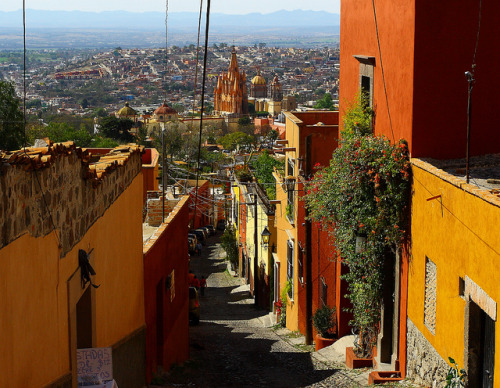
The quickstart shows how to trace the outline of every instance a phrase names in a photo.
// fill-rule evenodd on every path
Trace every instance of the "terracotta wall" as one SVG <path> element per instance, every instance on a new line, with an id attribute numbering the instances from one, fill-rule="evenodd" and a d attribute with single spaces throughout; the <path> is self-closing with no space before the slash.
<path id="1" fill-rule="evenodd" d="M 353 55 L 375 57 L 373 103 L 373 107 L 376 113 L 375 133 L 382 134 L 397 141 L 402 138 L 409 140 L 410 151 L 413 151 L 412 128 L 413 115 L 419 114 L 429 122 L 429 112 L 433 111 L 432 105 L 427 105 L 424 110 L 414 111 L 412 103 L 413 83 L 415 22 L 415 0 L 391 1 L 374 0 L 375 13 L 372 2 L 361 0 L 341 1 L 341 20 L 340 65 L 339 102 L 340 120 L 360 89 L 360 63 Z M 378 23 L 379 39 L 377 41 L 375 15 Z M 433 3 L 425 9 L 435 9 L 437 5 Z M 450 5 L 443 3 L 437 6 L 441 8 Z M 385 77 L 385 89 L 382 72 L 382 63 Z M 378 41 L 380 42 L 381 59 L 379 53 Z M 434 40 L 437 46 L 441 41 Z M 431 71 L 430 67 L 424 71 Z"/>
<path id="2" fill-rule="evenodd" d="M 189 219 L 188 196 L 184 196 L 173 209 L 166 220 L 144 246 L 144 269 L 146 325 L 146 357 L 147 381 L 150 382 L 152 375 L 157 372 L 159 365 L 166 371 L 174 364 L 179 364 L 187 360 L 189 356 L 189 328 L 188 315 L 189 307 L 187 278 L 189 267 L 189 259 L 187 241 L 188 225 Z M 165 284 L 167 278 L 173 273 L 173 287 L 168 289 Z M 159 343 L 157 336 L 159 330 L 163 332 L 163 343 Z M 163 319 L 159 318 L 157 313 L 163 309 Z M 161 290 L 163 301 L 159 300 L 158 290 Z M 157 328 L 162 319 L 164 328 Z"/>

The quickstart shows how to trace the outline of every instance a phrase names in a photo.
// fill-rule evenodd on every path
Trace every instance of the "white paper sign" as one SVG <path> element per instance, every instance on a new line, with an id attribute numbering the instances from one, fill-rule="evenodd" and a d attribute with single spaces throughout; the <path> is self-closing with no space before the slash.
<path id="1" fill-rule="evenodd" d="M 77 349 L 77 366 L 78 386 L 87 386 L 105 383 L 113 380 L 112 363 L 112 348 L 87 348 L 85 349 Z"/>

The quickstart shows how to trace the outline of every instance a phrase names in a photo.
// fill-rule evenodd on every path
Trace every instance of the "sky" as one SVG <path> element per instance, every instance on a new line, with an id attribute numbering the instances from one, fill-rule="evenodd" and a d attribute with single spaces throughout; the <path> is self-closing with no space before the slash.
<path id="1" fill-rule="evenodd" d="M 304 9 L 302 10 L 325 11 L 335 13 L 340 13 L 340 0 L 312 0 L 304 4 L 304 0 L 254 0 L 250 1 L 240 0 L 211 0 L 211 12 L 217 13 L 234 14 L 244 14 L 253 12 L 268 13 L 284 9 L 289 10 Z M 70 11 L 75 10 L 96 12 L 122 10 L 134 12 L 161 11 L 165 9 L 166 0 L 144 0 L 140 1 L 122 0 L 91 0 L 79 1 L 57 0 L 26 0 L 26 9 L 51 10 L 66 10 Z M 169 0 L 169 11 L 174 12 L 179 12 L 183 11 L 192 12 L 198 12 L 200 0 Z M 2 0 L 0 3 L 0 11 L 13 11 L 22 9 L 22 0 Z M 204 0 L 204 6 L 206 7 L 206 0 Z"/>

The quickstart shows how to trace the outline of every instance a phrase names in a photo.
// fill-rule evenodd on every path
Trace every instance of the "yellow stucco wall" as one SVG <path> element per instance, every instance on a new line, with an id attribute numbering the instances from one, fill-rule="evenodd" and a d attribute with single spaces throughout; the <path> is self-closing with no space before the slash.
<path id="1" fill-rule="evenodd" d="M 500 301 L 500 273 L 498 265 L 500 261 L 500 241 L 498 229 L 500 222 L 500 201 L 496 200 L 496 205 L 480 197 L 486 195 L 463 183 L 465 188 L 474 191 L 475 195 L 456 186 L 459 182 L 445 173 L 417 160 L 412 168 L 414 177 L 411 221 L 412 239 L 412 252 L 409 270 L 408 297 L 408 316 L 419 330 L 445 360 L 452 356 L 460 366 L 464 365 L 464 326 L 466 300 L 459 295 L 459 277 L 469 277 L 496 302 Z M 437 274 L 436 318 L 435 335 L 430 332 L 424 324 L 425 266 L 426 256 L 436 264 Z M 500 376 L 500 351 L 495 354 L 495 377 Z M 496 348 L 500 350 L 500 336 L 496 335 Z M 500 387 L 500 378 L 495 378 L 495 387 Z M 499 333 L 500 327 L 497 320 L 495 330 Z M 416 166 L 416 162 L 433 173 Z M 427 200 L 439 194 L 440 198 Z"/>
<path id="2" fill-rule="evenodd" d="M 138 174 L 131 184 L 92 226 L 81 240 L 64 258 L 60 259 L 57 241 L 54 232 L 44 237 L 35 238 L 25 234 L 0 250 L 0 341 L 2 348 L 0 355 L 0 387 L 33 387 L 42 386 L 70 372 L 69 312 L 76 306 L 68 306 L 68 281 L 74 273 L 79 283 L 78 258 L 78 248 L 87 250 L 94 248 L 92 264 L 97 274 L 94 278 L 95 283 L 101 285 L 95 292 L 95 331 L 94 346 L 111 346 L 144 324 L 142 245 L 142 174 Z"/>
<path id="3" fill-rule="evenodd" d="M 291 225 L 286 216 L 287 194 L 278 182 L 276 186 L 276 199 L 280 200 L 280 204 L 276 206 L 275 221 L 277 233 L 277 254 L 280 261 L 280 286 L 282 290 L 285 286 L 287 281 L 287 243 L 291 235 L 296 243 L 297 239 L 295 228 Z M 286 314 L 286 327 L 293 331 L 298 331 L 298 308 L 294 300 L 288 299 Z M 294 280 L 294 299 L 298 291 L 298 282 Z M 296 278 L 297 268 L 295 256 L 294 259 L 294 278 Z M 294 252 L 297 253 L 297 246 L 295 246 Z"/>

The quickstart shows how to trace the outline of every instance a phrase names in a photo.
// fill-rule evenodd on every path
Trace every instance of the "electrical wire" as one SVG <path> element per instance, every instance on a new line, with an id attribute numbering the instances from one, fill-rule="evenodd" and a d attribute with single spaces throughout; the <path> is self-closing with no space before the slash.
<path id="1" fill-rule="evenodd" d="M 197 166 L 196 189 L 194 219 L 196 219 L 196 209 L 198 193 L 198 186 L 200 166 L 201 150 L 202 128 L 204 111 L 205 91 L 206 74 L 207 64 L 208 48 L 209 30 L 210 8 L 211 0 L 207 0 L 207 4 L 206 19 L 204 54 L 203 69 L 202 88 L 201 95 L 201 102 L 200 123 L 199 130 L 198 151 Z"/>
<path id="2" fill-rule="evenodd" d="M 26 126 L 27 122 L 26 117 L 26 96 L 27 92 L 26 87 L 26 59 L 27 55 L 26 36 L 26 0 L 23 0 L 23 68 L 23 134 L 23 149 L 26 156 L 29 157 L 26 150 L 27 143 L 26 132 Z M 31 163 L 33 168 L 33 174 L 40 190 L 42 198 L 43 203 L 45 208 L 48 213 L 50 221 L 52 225 L 54 233 L 58 242 L 58 246 L 62 248 L 61 242 L 58 235 L 56 226 L 53 219 L 52 214 L 46 200 L 45 194 L 43 189 L 35 166 L 34 165 L 34 161 L 30 158 Z"/>
<path id="3" fill-rule="evenodd" d="M 199 63 L 199 56 L 200 38 L 201 24 L 202 14 L 203 4 L 203 0 L 200 0 L 200 5 L 198 23 L 197 39 L 196 54 L 195 80 L 194 81 L 194 92 L 193 99 L 192 112 L 193 114 L 191 120 L 191 125 L 193 125 L 194 118 L 195 114 L 196 103 L 197 91 L 198 73 Z"/>
<path id="4" fill-rule="evenodd" d="M 167 83 L 168 71 L 168 14 L 169 0 L 166 0 L 165 9 L 165 76 L 164 97 L 164 101 L 168 100 L 167 99 L 167 87 L 168 81 Z"/>
<path id="5" fill-rule="evenodd" d="M 476 41 L 473 55 L 472 66 L 472 73 L 474 74 L 475 69 L 476 65 L 476 55 L 479 42 L 480 31 L 481 29 L 482 9 L 482 0 L 479 0 L 479 5 L 478 24 L 478 28 L 476 37 Z"/>
<path id="6" fill-rule="evenodd" d="M 376 12 L 375 5 L 375 0 L 372 0 L 373 9 L 376 31 L 377 41 L 380 60 L 382 76 L 385 96 L 390 127 L 392 135 L 393 141 L 394 142 L 395 142 L 395 138 L 392 123 L 392 118 L 391 118 L 389 102 L 388 97 L 386 84 L 384 68 L 383 65 L 381 47 L 380 42 L 378 25 Z"/>

